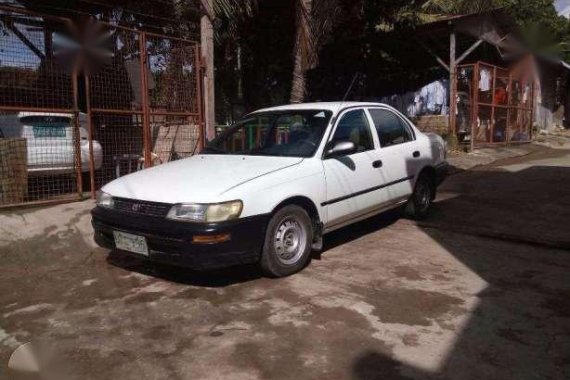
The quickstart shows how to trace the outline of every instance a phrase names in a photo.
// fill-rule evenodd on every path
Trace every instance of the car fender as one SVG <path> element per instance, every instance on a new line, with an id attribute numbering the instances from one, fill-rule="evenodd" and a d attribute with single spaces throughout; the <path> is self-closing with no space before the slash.
<path id="1" fill-rule="evenodd" d="M 223 199 L 240 199 L 243 203 L 242 217 L 247 217 L 257 215 L 271 214 L 281 203 L 295 197 L 303 197 L 309 199 L 314 205 L 319 215 L 319 220 L 326 222 L 326 216 L 321 205 L 326 194 L 325 181 L 321 160 L 314 158 L 304 160 L 300 164 L 261 176 L 231 189 L 223 193 Z"/>
<path id="2" fill-rule="evenodd" d="M 421 153 L 421 162 L 418 166 L 418 170 L 413 182 L 414 188 L 420 174 L 426 170 L 430 171 L 434 175 L 434 179 L 437 175 L 438 168 L 443 165 L 447 165 L 446 160 L 446 146 L 444 140 L 439 135 L 432 133 L 424 134 L 420 132 L 417 135 L 418 147 Z"/>

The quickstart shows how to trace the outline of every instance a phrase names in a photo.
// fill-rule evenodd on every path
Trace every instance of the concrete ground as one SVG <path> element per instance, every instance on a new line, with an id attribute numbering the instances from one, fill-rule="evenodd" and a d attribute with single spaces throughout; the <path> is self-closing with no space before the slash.
<path id="1" fill-rule="evenodd" d="M 471 379 L 570 379 L 570 254 L 568 250 L 570 213 L 570 151 L 542 148 L 523 157 L 513 158 L 452 176 L 443 186 L 432 216 L 420 225 L 400 218 L 392 212 L 326 236 L 325 249 L 302 273 L 280 280 L 262 278 L 255 267 L 242 267 L 219 272 L 200 273 L 150 264 L 97 248 L 92 243 L 89 215 L 90 201 L 0 215 L 0 378 L 11 378 L 5 366 L 13 350 L 27 341 L 42 341 L 53 345 L 58 363 L 78 379 Z"/>

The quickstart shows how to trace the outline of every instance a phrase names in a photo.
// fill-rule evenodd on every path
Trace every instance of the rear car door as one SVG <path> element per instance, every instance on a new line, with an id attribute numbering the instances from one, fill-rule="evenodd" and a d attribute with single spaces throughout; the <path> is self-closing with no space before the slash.
<path id="1" fill-rule="evenodd" d="M 420 150 L 416 141 L 414 132 L 406 120 L 395 112 L 387 108 L 379 108 L 367 108 L 381 147 L 377 150 L 377 158 L 382 161 L 382 167 L 385 180 L 384 184 L 388 198 L 392 202 L 396 202 L 405 200 L 412 194 L 414 181 L 420 166 Z"/>
<path id="2" fill-rule="evenodd" d="M 323 163 L 326 180 L 326 200 L 322 205 L 326 210 L 328 219 L 327 228 L 331 228 L 364 214 L 378 207 L 383 201 L 383 195 L 379 186 L 382 180 L 378 174 L 376 149 L 368 117 L 363 109 L 351 109 L 340 114 L 338 121 L 327 144 L 328 149 L 340 141 L 351 141 L 357 146 L 357 152 L 339 157 L 329 158 L 325 157 Z"/>

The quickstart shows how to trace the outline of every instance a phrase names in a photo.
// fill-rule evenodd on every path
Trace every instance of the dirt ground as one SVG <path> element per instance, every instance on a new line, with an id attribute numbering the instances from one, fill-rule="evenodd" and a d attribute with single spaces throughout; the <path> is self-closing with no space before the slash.
<path id="1" fill-rule="evenodd" d="M 570 150 L 541 148 L 523 157 L 505 160 L 452 176 L 442 188 L 432 216 L 420 225 L 400 218 L 397 213 L 386 214 L 344 229 L 325 238 L 325 250 L 302 273 L 280 280 L 262 278 L 256 267 L 241 267 L 218 272 L 196 273 L 149 263 L 94 247 L 89 214 L 92 201 L 0 214 L 0 378 L 12 378 L 6 366 L 10 354 L 21 344 L 31 341 L 47 342 L 55 349 L 58 364 L 75 379 L 326 379 L 570 379 L 570 202 Z"/>

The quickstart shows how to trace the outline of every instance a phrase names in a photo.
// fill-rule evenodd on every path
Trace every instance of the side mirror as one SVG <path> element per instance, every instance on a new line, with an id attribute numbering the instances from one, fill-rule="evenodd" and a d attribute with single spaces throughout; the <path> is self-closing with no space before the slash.
<path id="1" fill-rule="evenodd" d="M 333 147 L 327 150 L 326 155 L 327 158 L 336 157 L 347 155 L 354 153 L 358 150 L 356 146 L 353 141 L 337 141 L 333 146 Z"/>

